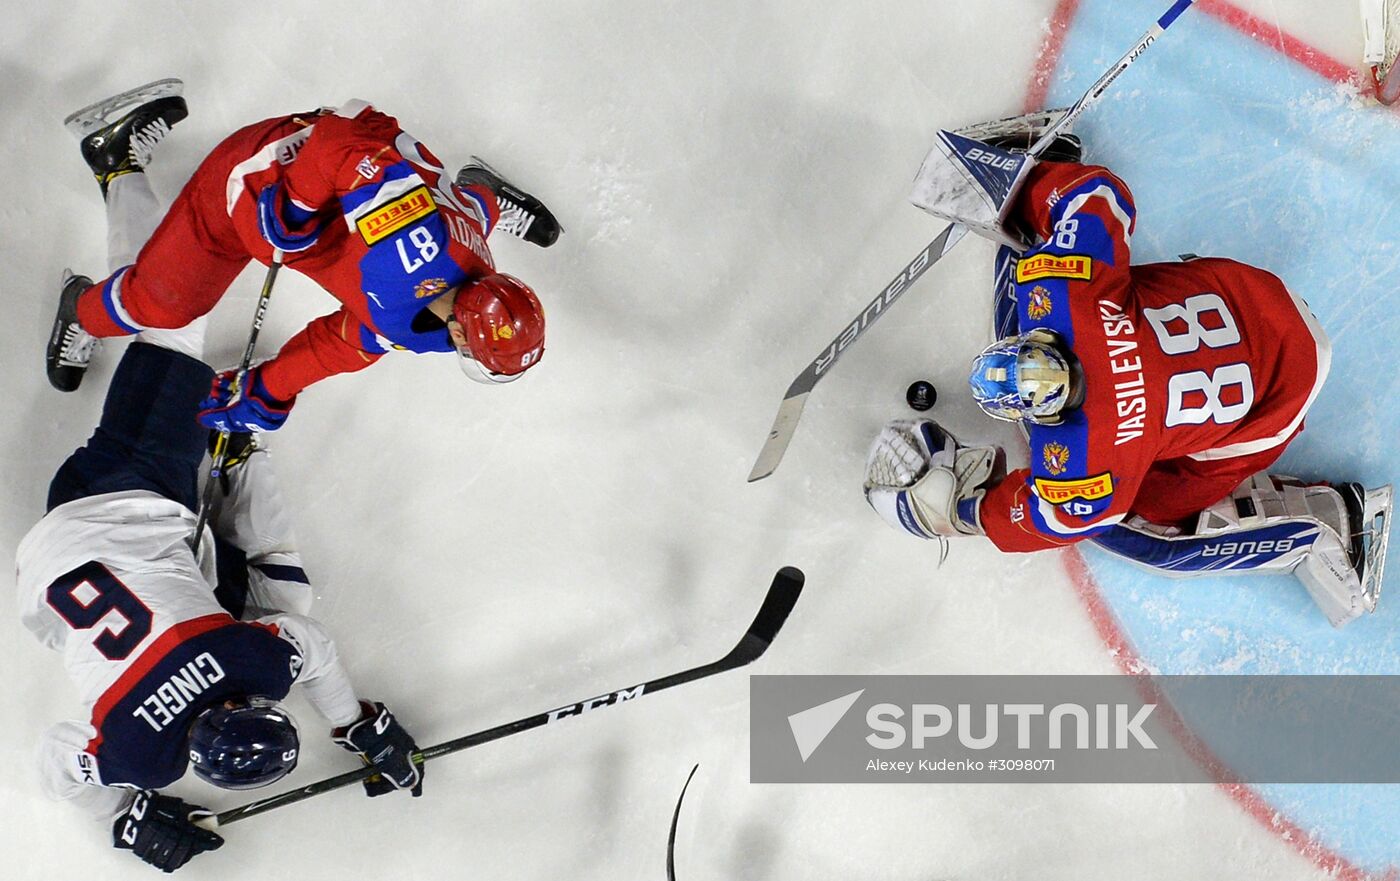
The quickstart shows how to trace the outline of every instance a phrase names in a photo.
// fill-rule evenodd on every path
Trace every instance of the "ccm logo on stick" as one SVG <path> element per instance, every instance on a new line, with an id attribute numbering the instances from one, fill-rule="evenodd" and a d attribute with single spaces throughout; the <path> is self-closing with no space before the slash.
<path id="1" fill-rule="evenodd" d="M 548 723 L 572 716 L 579 715 L 598 708 L 608 706 L 642 696 L 645 688 L 644 684 L 587 700 L 548 712 Z"/>

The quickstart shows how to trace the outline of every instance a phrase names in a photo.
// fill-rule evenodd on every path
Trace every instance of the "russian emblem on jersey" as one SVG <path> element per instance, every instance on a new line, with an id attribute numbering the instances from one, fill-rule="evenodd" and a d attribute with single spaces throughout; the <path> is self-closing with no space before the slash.
<path id="1" fill-rule="evenodd" d="M 1045 445 L 1042 450 L 1042 460 L 1048 472 L 1057 476 L 1065 472 L 1068 466 L 1070 458 L 1070 450 L 1063 444 L 1056 442 L 1052 442 Z"/>
<path id="2" fill-rule="evenodd" d="M 437 207 L 426 186 L 418 186 L 402 196 L 359 218 L 356 223 L 357 228 L 367 245 L 372 245 L 435 211 Z"/>
<path id="3" fill-rule="evenodd" d="M 414 289 L 415 298 L 421 299 L 438 297 L 447 291 L 450 286 L 445 278 L 430 278 L 418 282 Z"/>
<path id="4" fill-rule="evenodd" d="M 1034 321 L 1038 321 L 1048 316 L 1052 311 L 1052 303 L 1049 291 L 1042 286 L 1038 285 L 1033 288 L 1028 297 L 1027 306 L 1027 316 Z"/>
<path id="5" fill-rule="evenodd" d="M 1046 278 L 1060 278 L 1090 280 L 1092 272 L 1092 261 L 1090 257 L 1079 255 L 1067 255 L 1061 256 L 1041 253 L 1022 259 L 1017 263 L 1016 279 L 1019 284 Z"/>
<path id="6" fill-rule="evenodd" d="M 1092 501 L 1104 498 L 1112 494 L 1113 486 L 1111 472 L 1105 472 L 1090 477 L 1070 480 L 1056 480 L 1037 477 L 1034 482 L 1036 492 L 1038 496 L 1053 505 L 1060 505 L 1078 499 Z"/>

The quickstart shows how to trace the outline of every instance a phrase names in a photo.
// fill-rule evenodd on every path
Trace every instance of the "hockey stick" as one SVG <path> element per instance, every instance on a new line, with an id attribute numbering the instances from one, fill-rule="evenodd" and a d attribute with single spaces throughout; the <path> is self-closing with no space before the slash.
<path id="1" fill-rule="evenodd" d="M 727 655 L 717 661 L 517 720 L 420 750 L 413 758 L 420 763 L 535 728 L 629 701 L 648 694 L 747 665 L 762 656 L 783 625 L 802 591 L 805 575 L 795 567 L 784 567 L 776 573 L 758 613 L 741 639 Z M 242 819 L 356 783 L 374 775 L 373 767 L 366 766 L 293 790 L 246 804 L 196 821 L 207 829 L 214 829 Z"/>
<path id="2" fill-rule="evenodd" d="M 765 478 L 776 470 L 794 434 L 808 396 L 818 381 L 826 374 L 843 352 L 865 333 L 887 310 L 889 306 L 933 264 L 943 257 L 966 233 L 966 228 L 958 223 L 952 223 L 906 265 L 895 277 L 797 377 L 788 388 L 767 439 L 748 478 L 752 482 Z M 1028 152 L 1032 157 L 1038 156 L 1054 142 L 1056 136 L 1070 125 L 1102 95 L 1107 89 L 1196 0 L 1176 0 L 1172 6 L 1139 40 L 1126 54 L 1107 71 L 1057 120 L 1049 126 Z"/>
<path id="3" fill-rule="evenodd" d="M 265 316 L 277 275 L 283 263 L 284 254 L 279 248 L 274 250 L 256 306 L 247 344 L 230 391 L 230 399 L 237 395 L 251 365 L 257 341 Z M 229 432 L 221 430 L 211 458 L 211 465 L 202 496 L 192 546 L 192 550 L 197 556 L 210 513 L 215 483 L 222 476 L 228 455 Z"/>
<path id="4" fill-rule="evenodd" d="M 667 881 L 676 881 L 674 853 L 675 849 L 675 843 L 682 803 L 691 781 L 698 769 L 698 762 L 690 772 L 680 794 L 674 811 L 669 833 L 667 847 Z"/>

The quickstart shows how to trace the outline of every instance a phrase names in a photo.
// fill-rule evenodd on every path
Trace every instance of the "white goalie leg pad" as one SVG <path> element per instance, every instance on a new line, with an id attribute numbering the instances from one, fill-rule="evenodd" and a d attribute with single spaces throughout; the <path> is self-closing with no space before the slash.
<path id="1" fill-rule="evenodd" d="M 999 450 L 995 447 L 960 447 L 954 437 L 929 420 L 913 422 L 900 420 L 888 424 L 876 439 L 868 455 L 865 491 L 869 504 L 888 523 L 915 536 L 928 539 L 980 534 L 982 530 L 974 517 L 970 522 L 958 516 L 958 503 L 979 498 L 995 473 Z"/>
<path id="2" fill-rule="evenodd" d="M 1229 522 L 1233 517 L 1244 527 L 1289 521 L 1311 521 L 1317 524 L 1318 534 L 1298 560 L 1293 553 L 1280 558 L 1275 565 L 1260 568 L 1282 568 L 1282 564 L 1292 561 L 1291 570 L 1303 584 L 1316 604 L 1335 628 L 1376 609 L 1375 596 L 1368 594 L 1350 556 L 1350 537 L 1358 524 L 1352 524 L 1344 499 L 1336 489 L 1323 485 L 1308 486 L 1290 477 L 1272 477 L 1262 473 L 1254 476 L 1225 500 L 1202 513 L 1197 527 L 1197 535 L 1217 534 L 1230 528 Z M 1238 517 L 1240 507 L 1253 510 L 1253 515 Z"/>
<path id="3" fill-rule="evenodd" d="M 1366 554 L 1365 579 L 1352 563 L 1351 536 L 1366 525 L 1353 523 L 1342 494 L 1328 485 L 1307 486 L 1295 479 L 1258 474 L 1199 515 L 1195 531 L 1188 534 L 1135 519 L 1121 528 L 1150 539 L 1146 544 L 1110 537 L 1101 543 L 1105 548 L 1162 574 L 1172 576 L 1254 574 L 1262 572 L 1291 572 L 1299 579 L 1331 624 L 1337 628 L 1375 609 L 1385 551 L 1384 530 L 1373 529 L 1377 519 L 1388 524 L 1389 487 L 1367 493 L 1367 524 L 1373 524 Z"/>

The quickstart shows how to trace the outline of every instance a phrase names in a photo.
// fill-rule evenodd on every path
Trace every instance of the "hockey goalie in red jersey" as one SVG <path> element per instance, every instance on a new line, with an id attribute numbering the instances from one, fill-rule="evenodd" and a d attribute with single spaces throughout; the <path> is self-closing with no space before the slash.
<path id="1" fill-rule="evenodd" d="M 216 384 L 200 418 L 207 426 L 235 430 L 277 429 L 300 391 L 327 376 L 363 369 L 391 350 L 458 353 L 464 372 L 485 383 L 512 381 L 538 361 L 544 349 L 544 314 L 535 293 L 520 280 L 497 272 L 485 239 L 499 227 L 544 247 L 558 238 L 559 224 L 538 200 L 514 187 L 478 160 L 449 179 L 440 161 L 390 117 L 361 100 L 343 106 L 263 120 L 232 133 L 203 161 L 134 261 L 95 284 L 81 275 L 66 279 L 48 350 L 48 377 L 61 391 L 76 389 L 98 338 L 133 334 L 147 328 L 179 328 L 210 311 L 250 259 L 269 265 L 276 258 L 312 279 L 344 304 L 341 310 L 313 321 L 272 359 L 251 371 L 242 398 L 230 399 L 227 382 Z M 148 164 L 155 145 L 187 114 L 178 80 L 165 80 L 124 93 L 73 114 L 68 121 L 108 202 L 124 200 L 125 177 Z"/>
<path id="2" fill-rule="evenodd" d="M 1305 303 L 1268 271 L 1227 259 L 1184 257 L 1181 262 L 1129 265 L 1136 210 L 1130 188 L 1106 168 L 1079 163 L 1077 141 L 1065 137 L 1042 163 L 967 139 L 949 138 L 950 167 L 969 154 L 983 165 L 1011 169 L 1024 162 L 994 232 L 1036 243 L 1021 253 L 1004 243 L 996 262 L 995 320 L 1000 339 L 975 358 L 969 380 L 975 400 L 988 414 L 1023 425 L 1029 442 L 1030 466 L 1005 475 L 995 447 L 964 447 L 931 420 L 887 425 L 871 450 L 865 490 L 872 506 L 894 525 L 925 538 L 980 534 L 1010 553 L 1059 547 L 1085 539 L 1167 575 L 1294 571 L 1335 626 L 1374 609 L 1382 574 L 1391 487 L 1367 493 L 1359 484 L 1313 484 L 1265 473 L 1298 432 L 1329 371 L 1331 344 Z"/>

